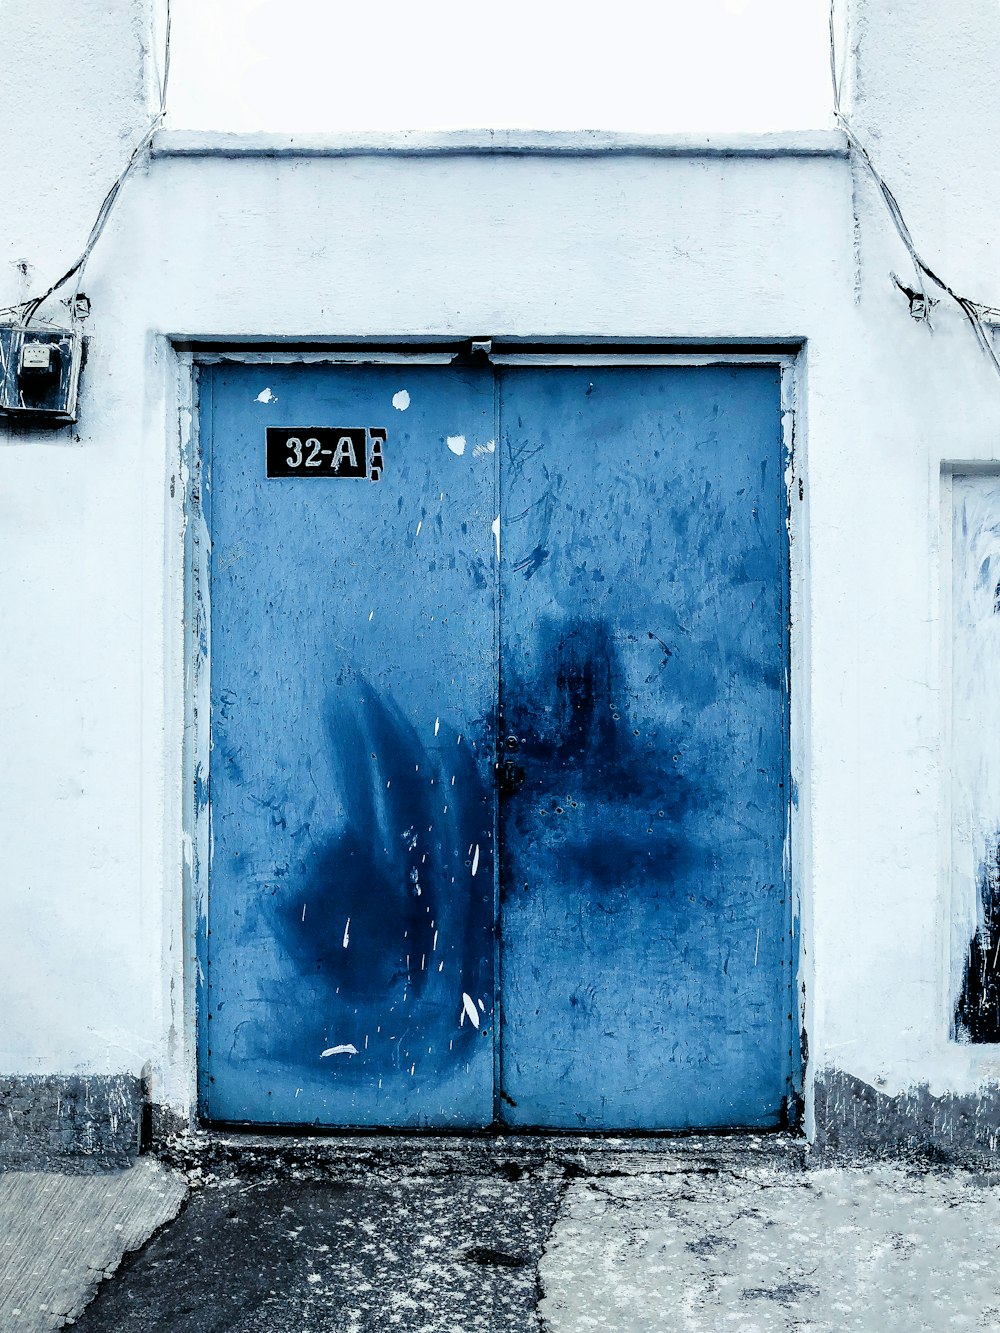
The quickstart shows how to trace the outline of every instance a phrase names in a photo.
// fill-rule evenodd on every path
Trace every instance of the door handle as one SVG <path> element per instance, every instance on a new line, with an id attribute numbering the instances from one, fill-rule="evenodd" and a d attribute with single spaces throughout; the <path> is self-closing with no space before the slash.
<path id="1" fill-rule="evenodd" d="M 513 796 L 520 790 L 525 780 L 525 770 L 514 759 L 510 758 L 503 762 L 498 762 L 496 766 L 498 781 L 498 788 L 501 795 L 508 796 Z"/>

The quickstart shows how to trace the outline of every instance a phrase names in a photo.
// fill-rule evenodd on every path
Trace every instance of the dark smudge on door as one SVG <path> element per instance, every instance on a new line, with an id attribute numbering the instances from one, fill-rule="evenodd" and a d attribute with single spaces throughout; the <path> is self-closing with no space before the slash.
<path id="1" fill-rule="evenodd" d="M 328 732 L 338 788 L 344 795 L 344 827 L 300 863 L 302 910 L 288 897 L 277 920 L 280 941 L 303 975 L 313 977 L 319 1000 L 309 1038 L 313 1049 L 326 1049 L 331 1034 L 350 1035 L 383 1063 L 435 1080 L 466 1064 L 480 1031 L 467 1017 L 462 995 L 488 1000 L 492 991 L 492 855 L 481 831 L 484 812 L 491 811 L 492 793 L 484 784 L 476 764 L 474 739 L 461 744 L 451 726 L 438 727 L 440 745 L 433 750 L 421 742 L 415 727 L 360 676 L 339 688 L 329 709 Z M 341 1062 L 336 1079 L 365 1085 L 372 1066 L 361 1059 Z M 281 1047 L 282 1057 L 294 1065 L 304 1033 L 300 1025 Z M 469 889 L 481 875 L 485 912 L 468 912 Z"/>

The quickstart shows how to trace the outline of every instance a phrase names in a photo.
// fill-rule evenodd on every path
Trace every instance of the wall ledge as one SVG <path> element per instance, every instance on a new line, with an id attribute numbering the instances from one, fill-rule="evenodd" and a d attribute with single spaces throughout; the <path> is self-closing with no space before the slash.
<path id="1" fill-rule="evenodd" d="M 252 158 L 305 158 L 389 156 L 558 156 L 577 157 L 630 156 L 685 158 L 846 158 L 849 154 L 847 139 L 840 130 L 793 131 L 772 133 L 719 135 L 649 135 L 600 131 L 467 130 L 440 132 L 413 131 L 302 135 L 176 130 L 162 130 L 153 139 L 151 152 L 154 158 L 189 157 Z"/>

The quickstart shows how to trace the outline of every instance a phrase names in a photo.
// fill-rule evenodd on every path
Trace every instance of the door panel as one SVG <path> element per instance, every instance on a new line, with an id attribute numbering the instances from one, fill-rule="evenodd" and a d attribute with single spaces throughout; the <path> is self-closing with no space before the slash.
<path id="1" fill-rule="evenodd" d="M 206 949 L 207 1001 L 201 1022 L 200 1107 L 207 1119 L 281 1124 L 478 1126 L 493 1119 L 494 781 L 496 685 L 495 594 L 495 412 L 492 374 L 427 367 L 220 366 L 204 372 L 201 407 L 210 440 L 212 841 Z M 380 481 L 324 476 L 265 478 L 264 439 L 266 427 L 387 427 Z"/>
<path id="2" fill-rule="evenodd" d="M 218 366 L 203 372 L 201 407 L 206 436 L 206 514 L 211 534 L 211 854 L 199 1038 L 199 1110 L 208 1120 L 296 1125 L 661 1129 L 778 1123 L 789 1091 L 791 1014 L 790 914 L 784 862 L 787 749 L 787 544 L 776 368 L 312 366 Z M 265 475 L 265 431 L 272 427 L 387 428 L 381 479 Z"/>
<path id="3" fill-rule="evenodd" d="M 524 783 L 501 804 L 501 1061 L 504 1116 L 513 1125 L 597 1129 L 644 1129 L 777 1124 L 790 1074 L 790 925 L 783 859 L 785 829 L 787 555 L 776 368 L 594 368 L 505 370 L 501 390 L 501 730 Z"/>

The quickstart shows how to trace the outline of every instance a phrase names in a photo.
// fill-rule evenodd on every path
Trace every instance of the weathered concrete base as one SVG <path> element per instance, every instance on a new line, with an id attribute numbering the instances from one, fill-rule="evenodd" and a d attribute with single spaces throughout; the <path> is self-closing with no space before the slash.
<path id="1" fill-rule="evenodd" d="M 974 1094 L 933 1096 L 925 1084 L 895 1095 L 887 1095 L 839 1069 L 818 1071 L 815 1082 L 815 1119 L 814 1160 L 859 1160 L 874 1158 L 909 1158 L 927 1162 L 958 1165 L 1000 1165 L 1000 1087 L 992 1086 Z"/>
<path id="2" fill-rule="evenodd" d="M 708 1176 L 670 1175 L 573 1181 L 563 1199 L 539 1268 L 541 1327 L 551 1333 L 665 1333 L 896 1333 L 1000 1328 L 1000 1290 L 993 1247 L 986 1242 L 1000 1224 L 1000 1187 L 978 1174 L 881 1165 L 813 1170 L 798 1175 L 752 1170 Z"/>
<path id="3" fill-rule="evenodd" d="M 153 1144 L 160 1160 L 197 1178 L 219 1179 L 294 1176 L 353 1181 L 361 1174 L 404 1176 L 475 1176 L 487 1178 L 497 1173 L 551 1170 L 569 1175 L 616 1175 L 642 1161 L 657 1170 L 682 1169 L 696 1163 L 699 1170 L 733 1170 L 765 1165 L 776 1171 L 802 1171 L 808 1162 L 805 1138 L 785 1132 L 659 1136 L 486 1134 L 452 1135 L 403 1133 L 290 1135 L 242 1133 L 194 1128 Z"/>
<path id="4" fill-rule="evenodd" d="M 145 1101 L 142 1079 L 128 1074 L 107 1075 L 0 1075 L 0 1169 L 55 1170 L 75 1172 L 120 1168 L 134 1163 L 140 1149 Z"/>
<path id="5" fill-rule="evenodd" d="M 36 1333 L 59 1328 L 79 1315 L 93 1297 L 100 1281 L 116 1269 L 124 1254 L 141 1246 L 154 1232 L 176 1216 L 189 1191 L 184 1176 L 147 1157 L 130 1170 L 83 1176 L 40 1172 L 8 1172 L 0 1177 L 0 1328 L 25 1333 Z"/>
<path id="6" fill-rule="evenodd" d="M 177 1136 L 191 1133 L 196 1129 L 197 1122 L 193 1115 L 185 1116 L 170 1108 L 150 1100 L 145 1109 L 145 1126 L 143 1134 L 143 1151 L 148 1150 L 158 1153 L 161 1148 Z"/>
<path id="7" fill-rule="evenodd" d="M 0 1075 L 0 1171 L 10 1168 L 78 1172 L 118 1168 L 132 1164 L 141 1149 L 151 1148 L 166 1160 L 186 1167 L 197 1161 L 218 1171 L 225 1159 L 238 1164 L 248 1153 L 266 1158 L 291 1152 L 308 1168 L 340 1157 L 353 1163 L 410 1157 L 420 1161 L 437 1148 L 454 1157 L 457 1142 L 435 1136 L 389 1135 L 292 1137 L 200 1131 L 174 1112 L 147 1101 L 142 1080 L 129 1074 L 81 1076 Z M 933 1096 L 925 1084 L 891 1096 L 838 1069 L 818 1071 L 815 1081 L 815 1136 L 810 1155 L 813 1162 L 901 1158 L 958 1165 L 1000 1165 L 1000 1086 L 992 1085 L 974 1094 Z M 550 1160 L 577 1152 L 602 1153 L 615 1146 L 665 1152 L 686 1141 L 683 1137 L 642 1139 L 510 1136 L 482 1135 L 463 1139 L 460 1155 L 468 1163 L 511 1152 Z M 762 1144 L 785 1137 L 744 1135 L 726 1139 L 727 1143 Z M 788 1135 L 786 1142 L 802 1150 L 805 1141 Z M 703 1135 L 706 1145 L 721 1140 Z"/>

